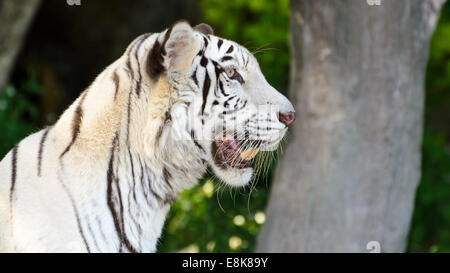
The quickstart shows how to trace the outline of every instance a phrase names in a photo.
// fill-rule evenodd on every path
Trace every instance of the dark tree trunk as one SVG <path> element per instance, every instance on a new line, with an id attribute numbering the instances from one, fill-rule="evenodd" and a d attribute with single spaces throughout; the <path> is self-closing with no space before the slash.
<path id="1" fill-rule="evenodd" d="M 0 92 L 8 80 L 10 72 L 14 64 L 15 59 L 21 47 L 26 32 L 40 1 L 41 0 L 23 0 L 19 1 L 15 0 L 0 0 Z"/>
<path id="2" fill-rule="evenodd" d="M 367 242 L 378 241 L 383 252 L 403 252 L 405 247 L 416 188 L 420 178 L 424 95 L 424 78 L 429 43 L 443 0 L 382 0 L 380 6 L 370 5 L 364 0 L 342 0 L 338 1 L 320 0 L 291 0 L 292 61 L 290 96 L 295 105 L 298 117 L 291 133 L 292 140 L 288 145 L 276 173 L 267 210 L 267 221 L 260 232 L 258 251 L 269 252 L 367 252 Z"/>

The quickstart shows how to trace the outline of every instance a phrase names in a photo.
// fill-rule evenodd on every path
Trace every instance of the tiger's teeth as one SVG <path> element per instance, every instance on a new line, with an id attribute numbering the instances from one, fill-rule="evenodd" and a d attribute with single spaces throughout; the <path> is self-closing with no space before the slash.
<path id="1" fill-rule="evenodd" d="M 246 150 L 245 150 L 240 153 L 241 158 L 244 160 L 249 160 L 253 158 L 258 154 L 259 150 L 259 148 L 254 149 L 250 148 Z"/>

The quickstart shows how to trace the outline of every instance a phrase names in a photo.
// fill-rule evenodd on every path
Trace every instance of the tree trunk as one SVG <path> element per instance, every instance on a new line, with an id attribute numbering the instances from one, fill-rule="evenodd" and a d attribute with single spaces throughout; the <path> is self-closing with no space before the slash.
<path id="1" fill-rule="evenodd" d="M 8 79 L 10 71 L 13 65 L 17 54 L 22 44 L 26 31 L 37 8 L 40 0 L 0 0 L 0 77 L 0 92 Z"/>
<path id="2" fill-rule="evenodd" d="M 292 57 L 290 95 L 297 112 L 297 119 L 291 134 L 292 140 L 288 145 L 276 173 L 267 210 L 267 221 L 260 232 L 258 250 L 262 252 L 368 252 L 367 248 L 373 244 L 380 244 L 382 252 L 403 252 L 405 248 L 416 187 L 420 179 L 424 94 L 424 76 L 428 52 L 428 46 L 443 0 L 382 0 L 380 5 L 368 5 L 378 1 L 346 0 L 335 1 L 323 0 L 291 0 Z"/>

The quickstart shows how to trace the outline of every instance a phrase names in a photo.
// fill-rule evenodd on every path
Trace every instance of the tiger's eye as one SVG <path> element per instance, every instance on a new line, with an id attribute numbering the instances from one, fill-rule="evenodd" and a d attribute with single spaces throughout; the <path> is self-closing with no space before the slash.
<path id="1" fill-rule="evenodd" d="M 236 69 L 232 68 L 230 69 L 228 69 L 227 72 L 228 77 L 233 78 L 233 75 L 234 77 L 236 73 Z"/>
<path id="2" fill-rule="evenodd" d="M 242 77 L 239 73 L 235 68 L 228 68 L 230 69 L 226 69 L 225 71 L 227 75 L 230 79 L 235 80 L 242 84 L 244 83 L 244 81 Z"/>

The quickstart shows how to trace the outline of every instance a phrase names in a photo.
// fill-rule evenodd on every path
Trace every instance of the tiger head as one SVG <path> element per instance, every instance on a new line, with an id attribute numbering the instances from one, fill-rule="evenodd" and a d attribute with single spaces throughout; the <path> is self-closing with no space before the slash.
<path id="1" fill-rule="evenodd" d="M 203 23 L 193 28 L 185 20 L 177 23 L 161 34 L 160 43 L 163 50 L 162 54 L 166 65 L 168 82 L 176 92 L 176 98 L 171 108 L 172 119 L 179 130 L 187 132 L 191 140 L 203 155 L 205 160 L 219 178 L 229 185 L 240 186 L 247 184 L 253 175 L 251 160 L 260 151 L 270 151 L 275 150 L 295 117 L 295 111 L 289 100 L 269 84 L 262 73 L 255 57 L 244 47 L 234 42 L 213 35 L 211 27 Z"/>

